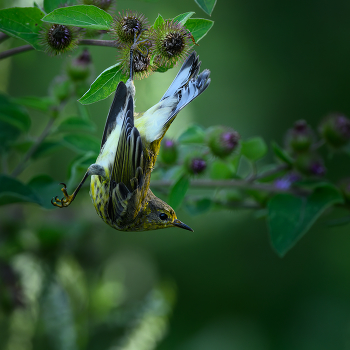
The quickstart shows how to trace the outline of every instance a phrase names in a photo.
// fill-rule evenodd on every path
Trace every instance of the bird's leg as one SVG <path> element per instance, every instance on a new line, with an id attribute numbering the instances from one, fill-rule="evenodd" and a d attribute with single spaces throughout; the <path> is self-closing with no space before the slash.
<path id="1" fill-rule="evenodd" d="M 90 175 L 99 175 L 103 177 L 104 178 L 106 178 L 106 174 L 104 168 L 101 166 L 97 164 L 92 164 L 88 169 L 83 178 L 75 190 L 72 195 L 68 195 L 67 190 L 66 184 L 64 183 L 59 183 L 64 186 L 61 190 L 65 196 L 61 199 L 59 199 L 58 196 L 52 198 L 51 203 L 55 206 L 60 207 L 58 208 L 68 207 L 72 202 L 75 198 L 77 194 L 88 177 Z"/>
<path id="2" fill-rule="evenodd" d="M 139 41 L 139 40 L 143 32 L 144 31 L 148 29 L 142 29 L 136 36 L 136 30 L 134 33 L 134 42 L 130 49 L 130 80 L 133 80 L 133 53 L 135 49 L 138 49 L 139 44 L 144 42 L 147 40 Z"/>

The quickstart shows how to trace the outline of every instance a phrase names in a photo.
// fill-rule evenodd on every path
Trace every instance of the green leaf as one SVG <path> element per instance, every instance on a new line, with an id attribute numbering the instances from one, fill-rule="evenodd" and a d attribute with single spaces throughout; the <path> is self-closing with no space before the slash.
<path id="1" fill-rule="evenodd" d="M 153 25 L 154 29 L 156 29 L 164 23 L 165 23 L 165 21 L 161 15 L 159 13 L 158 16 L 155 21 Z"/>
<path id="2" fill-rule="evenodd" d="M 213 21 L 205 19 L 198 18 L 194 19 L 191 18 L 186 21 L 185 26 L 191 33 L 197 43 L 205 36 L 212 27 L 214 23 Z"/>
<path id="3" fill-rule="evenodd" d="M 90 151 L 95 152 L 93 153 L 97 154 L 99 153 L 100 145 L 100 141 L 96 138 L 90 135 L 76 134 L 71 134 L 64 136 L 63 139 L 67 146 L 72 149 L 80 153 L 84 153 Z"/>
<path id="4" fill-rule="evenodd" d="M 110 30 L 113 19 L 111 15 L 99 8 L 95 6 L 91 5 L 74 5 L 76 6 L 65 7 L 59 8 L 53 11 L 44 17 L 43 16 L 43 21 L 47 22 L 74 26 L 83 28 L 87 28 L 99 30 Z"/>
<path id="5" fill-rule="evenodd" d="M 49 13 L 56 9 L 63 4 L 72 5 L 74 5 L 78 2 L 75 0 L 44 0 L 44 8 L 47 13 Z"/>
<path id="6" fill-rule="evenodd" d="M 197 125 L 192 125 L 186 129 L 180 136 L 178 139 L 178 141 L 185 144 L 190 143 L 203 143 L 205 139 L 205 132 L 203 128 L 201 126 Z"/>
<path id="7" fill-rule="evenodd" d="M 43 24 L 41 20 L 44 14 L 41 10 L 35 7 L 15 7 L 11 8 L 0 10 L 0 31 L 1 31 L 11 36 L 24 40 L 34 47 L 37 50 L 42 50 L 42 46 L 40 45 L 39 32 Z"/>
<path id="8" fill-rule="evenodd" d="M 227 179 L 232 179 L 233 175 L 233 173 L 232 169 L 229 164 L 221 160 L 218 159 L 213 162 L 212 163 L 210 167 L 210 178 L 214 180 Z"/>
<path id="9" fill-rule="evenodd" d="M 27 141 L 12 143 L 11 146 L 13 149 L 21 153 L 26 153 L 34 143 L 34 141 L 28 140 Z"/>
<path id="10" fill-rule="evenodd" d="M 30 202 L 39 203 L 39 199 L 30 187 L 22 183 L 16 179 L 9 177 L 5 175 L 0 175 L 0 205 L 3 205 L 20 202 Z"/>
<path id="11" fill-rule="evenodd" d="M 210 16 L 211 16 L 213 10 L 216 4 L 216 0 L 195 0 L 195 1 L 200 8 L 207 14 Z"/>
<path id="12" fill-rule="evenodd" d="M 241 154 L 245 156 L 248 159 L 252 161 L 256 161 L 264 157 L 267 152 L 268 149 L 266 144 L 262 138 L 260 137 L 254 137 L 242 142 Z"/>
<path id="13" fill-rule="evenodd" d="M 81 117 L 71 117 L 64 119 L 58 126 L 56 130 L 56 131 L 61 132 L 65 132 L 75 130 L 91 131 L 95 130 L 95 126 L 90 120 L 79 118 Z"/>
<path id="14" fill-rule="evenodd" d="M 55 101 L 50 97 L 43 97 L 27 96 L 29 97 L 13 98 L 12 100 L 14 103 L 27 107 L 37 110 L 43 111 L 45 112 L 49 111 L 50 107 L 52 107 L 55 103 Z"/>
<path id="15" fill-rule="evenodd" d="M 120 68 L 121 63 L 119 61 L 118 63 L 108 68 L 101 73 L 95 80 L 91 85 L 89 90 L 79 99 L 79 102 L 83 104 L 89 104 L 105 99 L 115 91 L 119 82 L 121 81 L 126 82 L 127 78 Z"/>
<path id="16" fill-rule="evenodd" d="M 38 175 L 30 180 L 27 186 L 34 192 L 38 199 L 38 204 L 48 209 L 51 209 L 55 207 L 51 204 L 51 200 L 58 192 L 58 191 L 62 186 L 58 182 L 53 180 L 50 176 L 46 175 Z"/>
<path id="17" fill-rule="evenodd" d="M 278 144 L 274 142 L 271 143 L 273 151 L 278 159 L 279 159 L 285 163 L 286 163 L 289 165 L 293 165 L 293 159 L 289 156 L 287 152 L 280 148 Z"/>
<path id="18" fill-rule="evenodd" d="M 175 210 L 179 207 L 183 200 L 189 187 L 190 181 L 189 182 L 189 177 L 186 175 L 184 175 L 178 179 L 172 187 L 169 194 L 169 205 L 173 207 Z"/>
<path id="19" fill-rule="evenodd" d="M 96 154 L 93 152 L 88 152 L 83 155 L 84 156 L 79 156 L 79 157 L 73 160 L 69 166 L 69 180 L 67 186 L 69 188 L 74 188 L 81 180 L 90 165 L 95 163 L 96 159 Z"/>
<path id="20" fill-rule="evenodd" d="M 207 212 L 211 209 L 212 205 L 212 203 L 211 199 L 207 198 L 203 198 L 196 201 L 191 201 L 187 203 L 186 204 L 186 208 L 192 216 L 193 215 L 199 215 Z"/>
<path id="21" fill-rule="evenodd" d="M 4 95 L 0 95 L 0 120 L 4 121 L 12 125 L 22 131 L 26 132 L 30 129 L 31 122 L 30 118 L 27 112 L 20 106 L 14 103 Z"/>
<path id="22" fill-rule="evenodd" d="M 306 198 L 297 197 L 290 194 L 277 194 L 268 202 L 268 224 L 272 246 L 281 258 L 290 249 L 294 246 L 299 239 L 306 233 L 321 214 L 328 208 L 335 204 L 342 203 L 343 199 L 340 193 L 334 186 L 328 185 L 317 187 L 312 194 Z"/>
<path id="23" fill-rule="evenodd" d="M 62 146 L 61 142 L 53 141 L 43 141 L 39 146 L 34 153 L 33 152 L 32 158 L 35 159 L 41 158 L 49 155 L 55 152 L 59 149 L 63 147 Z"/>
<path id="24" fill-rule="evenodd" d="M 185 24 L 190 17 L 194 14 L 196 13 L 194 12 L 186 12 L 188 13 L 181 14 L 177 16 L 174 18 L 173 19 L 174 22 L 178 22 L 182 24 L 182 25 L 186 25 Z"/>
<path id="25" fill-rule="evenodd" d="M 21 130 L 14 126 L 13 125 L 1 120 L 1 117 L 0 119 L 0 141 L 1 139 L 0 146 L 0 151 L 4 148 L 8 148 L 20 135 L 21 134 Z"/>

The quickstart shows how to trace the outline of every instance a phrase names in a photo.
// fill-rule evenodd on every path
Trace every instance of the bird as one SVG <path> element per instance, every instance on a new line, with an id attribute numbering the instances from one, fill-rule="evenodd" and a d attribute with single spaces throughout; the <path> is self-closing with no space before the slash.
<path id="1" fill-rule="evenodd" d="M 173 208 L 165 202 L 154 195 L 150 188 L 151 173 L 154 167 L 160 148 L 161 140 L 179 112 L 188 104 L 206 90 L 210 83 L 210 71 L 206 69 L 199 73 L 201 63 L 195 51 L 190 54 L 184 62 L 172 83 L 159 102 L 144 113 L 135 114 L 135 87 L 133 81 L 133 46 L 130 50 L 130 76 L 126 83 L 119 81 L 107 118 L 102 138 L 100 152 L 95 163 L 89 166 L 82 180 L 75 190 L 72 195 L 68 195 L 66 185 L 62 183 L 64 197 L 60 200 L 57 196 L 51 200 L 53 205 L 61 208 L 69 206 L 76 196 L 86 179 L 91 175 L 90 194 L 93 203 L 98 215 L 109 225 L 113 228 L 122 231 L 144 231 L 175 227 L 193 231 L 190 227 L 178 219 Z"/>

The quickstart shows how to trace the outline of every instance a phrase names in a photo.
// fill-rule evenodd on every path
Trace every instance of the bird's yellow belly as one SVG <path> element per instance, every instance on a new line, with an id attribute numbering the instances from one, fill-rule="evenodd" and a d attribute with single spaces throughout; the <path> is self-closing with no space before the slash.
<path id="1" fill-rule="evenodd" d="M 97 213 L 107 224 L 110 224 L 108 214 L 109 189 L 109 181 L 103 182 L 102 177 L 96 175 L 91 176 L 90 191 L 90 196 L 91 198 Z"/>

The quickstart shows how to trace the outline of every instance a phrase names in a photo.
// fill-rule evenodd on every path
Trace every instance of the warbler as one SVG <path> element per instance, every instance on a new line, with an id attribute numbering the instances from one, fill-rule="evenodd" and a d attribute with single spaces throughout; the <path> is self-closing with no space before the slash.
<path id="1" fill-rule="evenodd" d="M 192 231 L 192 229 L 178 219 L 173 208 L 153 194 L 150 188 L 151 171 L 154 167 L 160 147 L 160 143 L 169 127 L 181 109 L 203 92 L 210 84 L 210 71 L 206 69 L 198 75 L 201 63 L 195 51 L 188 56 L 171 85 L 159 102 L 144 113 L 134 115 L 134 106 L 135 89 L 133 81 L 133 53 L 130 49 L 130 76 L 126 84 L 119 81 L 107 118 L 102 139 L 100 153 L 95 163 L 89 167 L 82 180 L 72 195 L 68 195 L 66 185 L 62 183 L 64 197 L 52 199 L 52 204 L 60 208 L 69 206 L 76 196 L 87 177 L 91 175 L 90 195 L 98 215 L 110 226 L 120 231 L 142 231 L 160 229 L 170 227 L 177 227 Z"/>

